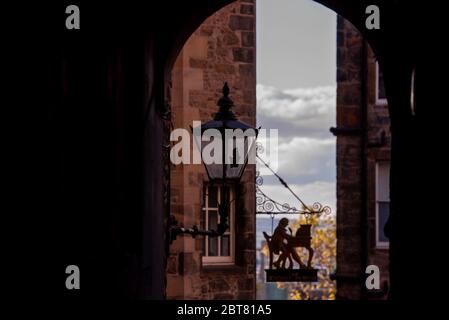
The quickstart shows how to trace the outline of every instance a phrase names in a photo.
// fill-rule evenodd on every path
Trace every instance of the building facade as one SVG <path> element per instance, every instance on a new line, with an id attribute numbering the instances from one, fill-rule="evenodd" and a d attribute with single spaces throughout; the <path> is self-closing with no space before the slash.
<path id="1" fill-rule="evenodd" d="M 30 3 L 25 11 L 22 3 L 12 4 L 5 19 L 15 28 L 5 45 L 11 54 L 8 63 L 14 71 L 8 78 L 9 110 L 20 111 L 7 122 L 14 122 L 12 157 L 16 166 L 7 169 L 14 173 L 9 186 L 14 201 L 7 225 L 14 235 L 5 260 L 11 285 L 6 288 L 10 295 L 52 298 L 94 298 L 161 299 L 165 297 L 166 252 L 165 245 L 168 213 L 165 209 L 164 168 L 170 163 L 163 158 L 166 148 L 164 131 L 166 88 L 173 61 L 179 53 L 179 48 L 203 20 L 233 1 L 198 0 L 194 1 L 121 1 L 109 6 L 96 2 L 83 2 L 84 24 L 81 31 L 67 29 L 64 24 L 66 4 Z M 315 0 L 354 23 L 371 44 L 383 66 L 392 127 L 390 243 L 390 299 L 409 301 L 419 293 L 439 292 L 448 279 L 439 276 L 438 281 L 409 281 L 418 275 L 411 263 L 417 252 L 425 252 L 430 256 L 440 256 L 445 248 L 446 223 L 432 223 L 431 227 L 419 229 L 421 241 L 410 242 L 416 235 L 416 224 L 422 221 L 423 213 L 410 199 L 440 200 L 446 197 L 446 189 L 438 186 L 439 178 L 447 173 L 447 158 L 416 150 L 437 150 L 446 144 L 445 91 L 438 88 L 443 82 L 435 81 L 435 70 L 441 70 L 445 44 L 438 14 L 444 12 L 434 3 L 423 5 L 418 1 L 375 1 L 382 9 L 382 30 L 365 29 L 365 8 L 374 2 L 363 0 Z M 71 264 L 80 265 L 83 290 L 66 290 L 64 269 Z M 416 67 L 416 114 L 410 108 L 411 74 Z M 32 287 L 28 276 L 30 261 L 39 261 L 33 265 L 34 278 Z M 436 299 L 436 294 L 420 294 L 420 300 Z M 348 220 L 347 237 L 351 226 Z"/>
<path id="2" fill-rule="evenodd" d="M 330 130 L 337 136 L 337 271 L 335 275 L 338 284 L 337 299 L 387 298 L 389 274 L 388 270 L 389 241 L 385 234 L 384 228 L 389 214 L 389 180 L 391 140 L 389 116 L 382 76 L 375 55 L 361 34 L 350 22 L 339 16 L 337 31 L 337 127 Z M 217 207 L 225 191 L 233 201 L 231 208 L 230 229 L 223 237 L 216 238 L 180 236 L 170 247 L 166 271 L 167 282 L 166 293 L 168 299 L 252 299 L 256 298 L 255 277 L 255 218 L 254 167 L 248 166 L 240 184 L 226 189 L 209 184 L 203 165 L 172 165 L 170 173 L 170 211 L 185 228 L 197 225 L 204 229 L 214 228 L 218 222 Z M 235 105 L 234 111 L 240 120 L 255 126 L 256 118 L 255 2 L 242 0 L 225 7 L 207 19 L 192 35 L 186 43 L 175 62 L 171 76 L 170 99 L 172 128 L 183 128 L 190 131 L 194 121 L 206 122 L 212 118 L 217 109 L 216 103 L 222 94 L 221 90 L 224 82 L 228 82 Z M 381 290 L 365 290 L 365 270 L 368 265 L 378 265 L 381 275 Z"/>
<path id="3" fill-rule="evenodd" d="M 168 299 L 255 299 L 255 165 L 248 165 L 240 183 L 236 185 L 219 186 L 210 184 L 204 168 L 202 164 L 172 165 L 170 179 L 170 211 L 183 226 L 188 227 L 196 225 L 204 229 L 215 229 L 219 220 L 218 205 L 226 193 L 230 200 L 230 229 L 222 236 L 217 238 L 180 236 L 171 244 L 167 264 L 166 275 L 167 279 L 166 292 Z M 208 122 L 218 110 L 217 101 L 222 95 L 222 87 L 226 81 L 230 88 L 230 96 L 236 106 L 232 109 L 240 121 L 255 127 L 256 121 L 255 0 L 240 0 L 223 8 L 204 21 L 186 42 L 174 65 L 171 77 L 171 118 L 173 128 L 184 128 L 190 132 L 194 121 Z"/>
<path id="4" fill-rule="evenodd" d="M 338 299 L 387 298 L 389 275 L 389 240 L 385 233 L 385 227 L 389 217 L 390 199 L 390 158 L 391 140 L 389 111 L 384 88 L 383 77 L 374 54 L 364 38 L 350 22 L 339 16 L 337 31 L 337 127 L 330 130 L 337 136 L 337 291 Z M 381 286 L 379 290 L 365 290 L 365 273 L 367 265 L 377 265 L 380 271 Z"/>

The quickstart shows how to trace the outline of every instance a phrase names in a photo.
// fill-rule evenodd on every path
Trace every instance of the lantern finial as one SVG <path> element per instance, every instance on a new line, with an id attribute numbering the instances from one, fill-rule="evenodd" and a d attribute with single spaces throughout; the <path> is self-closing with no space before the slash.
<path id="1" fill-rule="evenodd" d="M 230 92 L 229 86 L 228 85 L 226 81 L 225 83 L 222 90 L 223 94 L 224 97 L 228 97 Z"/>
<path id="2" fill-rule="evenodd" d="M 235 120 L 236 120 L 236 117 L 234 113 L 230 110 L 234 105 L 233 101 L 229 97 L 230 89 L 227 83 L 228 82 L 225 82 L 222 91 L 223 95 L 216 104 L 219 106 L 219 110 L 217 114 L 215 115 L 214 120 L 218 121 Z"/>

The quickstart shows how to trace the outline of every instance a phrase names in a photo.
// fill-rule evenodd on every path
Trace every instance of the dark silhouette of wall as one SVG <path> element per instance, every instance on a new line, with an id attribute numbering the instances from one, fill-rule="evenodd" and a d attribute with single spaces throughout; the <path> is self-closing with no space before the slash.
<path id="1" fill-rule="evenodd" d="M 65 7 L 71 3 L 64 1 L 57 5 L 40 3 L 4 5 L 4 14 L 7 27 L 4 50 L 10 56 L 4 61 L 13 69 L 4 76 L 8 81 L 7 94 L 10 98 L 7 109 L 18 113 L 11 134 L 15 169 L 8 170 L 15 176 L 8 185 L 16 197 L 10 197 L 13 209 L 5 213 L 5 225 L 13 232 L 8 242 L 10 249 L 4 263 L 8 268 L 7 278 L 14 284 L 8 293 L 36 297 L 52 296 L 87 297 L 165 298 L 165 263 L 166 175 L 164 156 L 164 127 L 165 97 L 168 75 L 178 53 L 185 41 L 204 19 L 231 1 L 153 1 L 106 3 L 80 2 L 81 30 L 65 30 Z M 441 126 L 438 121 L 443 93 L 427 87 L 433 79 L 427 67 L 437 59 L 425 60 L 418 53 L 420 48 L 428 44 L 430 35 L 424 32 L 430 28 L 435 32 L 433 15 L 439 10 L 430 3 L 427 11 L 422 6 L 404 1 L 320 1 L 349 20 L 365 35 L 383 68 L 392 126 L 392 157 L 390 239 L 391 298 L 413 297 L 416 291 L 428 292 L 433 284 L 428 281 L 412 281 L 416 271 L 410 266 L 427 265 L 426 261 L 416 262 L 418 252 L 430 252 L 437 247 L 436 236 L 443 226 L 434 224 L 423 230 L 420 237 L 424 241 L 414 241 L 416 225 L 423 213 L 410 199 L 441 200 L 442 191 L 435 187 L 435 177 L 441 177 L 446 170 L 442 158 L 415 151 L 431 149 L 430 142 L 442 143 Z M 365 5 L 378 3 L 382 8 L 382 30 L 370 31 L 364 29 Z M 78 264 L 81 270 L 81 291 L 65 290 L 65 267 L 69 264 Z M 410 76 L 414 66 L 416 70 L 417 92 L 417 109 L 415 117 L 410 112 Z M 433 42 L 434 52 L 438 52 L 438 42 Z M 408 183 L 412 172 L 416 183 Z"/>

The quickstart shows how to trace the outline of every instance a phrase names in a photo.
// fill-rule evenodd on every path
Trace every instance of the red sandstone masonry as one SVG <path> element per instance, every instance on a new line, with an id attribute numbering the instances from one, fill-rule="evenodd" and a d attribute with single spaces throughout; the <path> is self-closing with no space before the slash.
<path id="1" fill-rule="evenodd" d="M 344 276 L 357 277 L 362 269 L 362 249 L 360 245 L 362 236 L 361 231 L 361 196 L 362 192 L 361 177 L 361 137 L 357 135 L 339 135 L 337 141 L 337 273 Z M 375 68 L 375 59 L 372 51 L 368 49 L 367 91 L 368 91 L 367 112 L 368 124 L 367 140 L 368 182 L 368 204 L 369 242 L 368 263 L 378 265 L 381 270 L 381 282 L 388 280 L 388 250 L 375 248 L 375 161 L 390 159 L 390 135 L 388 111 L 387 106 L 380 106 L 375 104 L 375 91 L 376 87 Z M 363 39 L 357 30 L 347 21 L 339 16 L 337 31 L 337 127 L 343 127 L 356 128 L 361 126 L 362 82 L 361 71 Z M 361 283 L 341 280 L 337 282 L 337 297 L 341 299 L 360 299 L 362 290 Z M 384 146 L 369 147 L 370 143 L 378 142 L 382 130 L 386 135 L 388 143 Z"/>
<path id="2" fill-rule="evenodd" d="M 211 16 L 194 32 L 176 61 L 172 76 L 172 109 L 175 126 L 189 128 L 192 120 L 209 121 L 217 109 L 216 102 L 220 98 L 223 84 L 226 80 L 231 88 L 231 97 L 235 103 L 234 111 L 239 119 L 255 126 L 256 122 L 255 6 L 253 1 L 241 0 L 228 6 Z M 242 184 L 248 190 L 240 200 L 236 226 L 236 266 L 216 267 L 203 267 L 201 261 L 202 239 L 198 238 L 194 240 L 188 237 L 180 237 L 171 247 L 171 253 L 167 267 L 167 298 L 172 299 L 255 299 L 255 212 L 254 167 L 249 166 L 242 179 Z M 180 222 L 187 226 L 203 223 L 201 216 L 201 207 L 203 194 L 202 185 L 207 176 L 202 167 L 203 166 L 178 166 L 173 168 L 171 177 L 172 211 Z"/>

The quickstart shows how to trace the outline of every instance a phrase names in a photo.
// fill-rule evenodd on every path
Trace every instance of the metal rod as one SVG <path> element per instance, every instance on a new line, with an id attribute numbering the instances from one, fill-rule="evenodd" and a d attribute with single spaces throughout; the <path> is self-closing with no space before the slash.
<path id="1" fill-rule="evenodd" d="M 278 179 L 282 185 L 290 191 L 293 195 L 303 206 L 305 208 L 309 210 L 311 209 L 300 199 L 288 185 L 270 166 L 257 155 L 255 156 L 273 173 Z"/>
<path id="2" fill-rule="evenodd" d="M 188 234 L 192 236 L 194 238 L 198 235 L 202 235 L 212 237 L 218 237 L 223 235 L 226 230 L 223 228 L 219 228 L 219 230 L 204 230 L 200 229 L 195 225 L 191 228 L 186 228 L 178 226 L 178 223 L 176 219 L 172 214 L 169 219 L 169 242 L 170 244 L 176 239 L 178 235 L 183 234 Z"/>
<path id="3" fill-rule="evenodd" d="M 204 235 L 212 237 L 216 237 L 221 236 L 221 234 L 215 230 L 205 230 L 199 229 L 195 224 L 192 228 L 174 227 L 172 227 L 172 232 L 176 233 L 177 234 L 189 234 L 195 237 L 198 235 Z"/>

